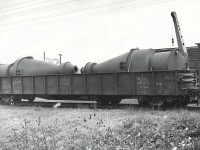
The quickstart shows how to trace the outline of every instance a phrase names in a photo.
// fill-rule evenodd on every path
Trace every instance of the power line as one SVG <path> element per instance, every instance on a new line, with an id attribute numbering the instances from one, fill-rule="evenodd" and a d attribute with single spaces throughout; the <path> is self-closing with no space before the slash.
<path id="1" fill-rule="evenodd" d="M 90 15 L 91 14 L 85 15 L 80 15 L 71 17 L 64 20 L 63 19 L 47 21 L 45 23 L 45 21 L 41 23 L 38 23 L 38 25 L 43 25 L 55 23 L 60 22 L 66 21 L 70 21 L 74 20 L 74 17 L 88 17 L 96 15 L 100 15 L 114 12 L 125 10 L 128 10 L 134 8 L 142 7 L 152 5 L 158 4 L 171 1 L 172 0 L 166 0 L 168 1 L 164 1 L 150 4 L 146 5 L 138 6 L 137 7 L 131 6 L 131 8 L 128 8 L 124 9 L 122 6 L 119 10 L 119 7 L 118 10 L 106 11 L 98 13 L 94 13 Z M 4 24 L 7 25 L 13 25 L 13 23 L 19 23 L 17 24 L 21 23 L 25 23 L 28 21 L 26 20 L 18 22 L 13 22 L 10 24 Z M 32 19 L 28 20 L 29 21 L 36 21 L 35 19 L 37 18 Z"/>
<path id="2" fill-rule="evenodd" d="M 0 13 L 9 12 L 9 11 L 21 9 L 34 6 L 38 5 L 45 4 L 45 3 L 51 1 L 49 2 L 53 2 L 53 0 L 48 0 L 38 3 L 33 4 L 26 6 L 21 7 L 8 10 L 2 11 L 0 11 Z M 27 10 L 23 11 L 21 11 L 9 14 L 4 15 L 3 18 L 6 17 L 11 16 L 12 17 L 19 14 L 23 14 L 21 15 L 26 14 L 27 16 Z M 31 10 L 29 10 L 30 12 L 35 10 L 36 11 L 41 9 L 45 9 L 49 7 L 50 6 L 55 6 L 59 4 L 58 2 L 58 4 L 54 5 L 56 4 L 49 5 L 48 7 L 48 5 L 43 7 L 40 7 L 35 9 L 35 8 Z M 61 6 L 63 3 L 60 3 Z M 68 0 L 71 1 L 73 0 Z"/>
<path id="3" fill-rule="evenodd" d="M 35 1 L 36 0 L 28 0 L 30 1 L 20 2 L 22 3 L 17 3 L 15 4 L 2 7 L 0 7 L 0 9 L 3 9 L 15 6 L 27 3 Z"/>
<path id="4" fill-rule="evenodd" d="M 2 7 L 0 7 L 0 10 L 4 10 L 5 11 L 1 11 L 1 13 L 14 10 L 21 9 L 29 7 L 36 5 L 37 5 L 48 2 L 49 1 L 55 1 L 53 0 L 47 0 L 42 2 L 36 3 L 32 3 L 33 2 L 37 0 L 28 0 L 30 1 L 26 1 L 19 3 L 17 3 L 15 4 Z M 18 6 L 30 3 L 31 1 L 31 4 L 32 5 L 27 5 L 22 7 L 12 8 L 13 7 L 17 6 L 20 5 Z M 11 7 L 11 9 L 5 10 L 4 9 L 10 8 Z"/>
<path id="5" fill-rule="evenodd" d="M 113 6 L 117 4 L 117 5 L 120 4 L 121 4 L 125 1 L 123 0 L 120 1 L 118 1 L 114 3 L 103 4 L 102 6 L 102 4 L 97 6 L 88 7 L 84 8 L 81 8 L 77 10 L 70 9 L 67 11 L 63 13 L 49 15 L 43 16 L 38 18 L 38 17 L 30 19 L 28 19 L 29 21 L 36 20 L 44 19 L 52 17 L 57 17 L 62 15 L 62 16 L 64 15 L 65 16 L 67 12 L 67 15 L 73 13 L 81 12 L 82 11 L 86 11 L 94 9 L 96 9 L 104 7 L 108 7 Z M 131 2 L 134 0 L 128 0 L 125 2 Z M 31 14 L 27 12 L 26 12 L 27 15 Z M 89 2 L 92 1 L 94 0 L 89 0 Z M 80 4 L 79 2 L 78 5 Z M 94 2 L 93 4 L 95 4 Z M 72 6 L 71 4 L 70 6 Z"/>
<path id="6" fill-rule="evenodd" d="M 155 1 L 151 1 L 142 3 L 135 4 L 133 5 L 129 5 L 129 7 L 124 7 L 122 6 L 115 8 L 110 9 L 105 11 L 95 12 L 87 14 L 74 16 L 66 19 L 61 19 L 46 21 L 40 22 L 42 23 L 36 23 L 39 25 L 45 25 L 60 22 L 66 21 L 70 21 L 74 20 L 75 17 L 87 17 L 89 16 L 100 15 L 115 12 L 120 11 L 127 10 L 135 8 L 142 7 L 146 6 L 159 4 L 169 2 L 173 0 L 167 0 L 163 1 L 157 0 L 153 0 Z M 2 24 L 5 25 L 9 25 L 25 23 L 33 21 L 37 21 L 43 19 L 48 19 L 54 17 L 54 16 L 59 17 L 61 14 L 60 15 L 56 14 L 54 14 L 52 15 L 45 16 L 38 18 L 34 18 L 26 20 L 13 22 L 9 24 Z M 87 8 L 82 8 L 77 11 L 71 11 L 71 13 L 83 12 L 85 10 L 96 10 L 103 7 L 102 6 L 102 5 L 98 6 L 95 6 Z M 108 8 L 111 6 L 103 4 L 106 9 L 106 7 Z M 118 1 L 118 3 L 121 2 L 123 1 Z M 113 6 L 112 3 L 111 5 Z M 69 12 L 68 14 L 70 14 Z M 63 13 L 62 15 L 64 15 Z"/>
<path id="7" fill-rule="evenodd" d="M 77 0 L 76 1 L 74 0 L 69 0 L 68 2 L 53 4 L 54 5 L 49 5 L 42 7 L 36 8 L 29 10 L 28 9 L 28 13 L 25 9 L 25 11 L 20 11 L 22 12 L 8 14 L 1 17 L 0 18 L 1 19 L 8 19 L 17 17 L 22 16 L 24 16 L 32 14 L 39 13 L 51 10 L 60 10 L 60 8 L 64 8 L 68 7 L 77 6 L 81 4 L 82 3 L 89 2 L 93 2 L 95 5 L 94 0 L 89 0 L 85 1 L 87 0 L 81 2 Z M 58 6 L 61 5 L 60 7 Z M 69 5 L 66 5 L 67 4 Z"/>
<path id="8" fill-rule="evenodd" d="M 29 21 L 33 21 L 45 19 L 54 17 L 58 17 L 60 15 L 66 15 L 66 13 L 70 14 L 67 12 L 75 13 L 73 12 L 77 12 L 78 11 L 76 10 L 72 11 L 69 9 L 68 11 L 63 14 L 64 13 L 56 14 L 48 15 L 37 18 L 39 17 L 37 17 L 29 19 L 27 19 L 24 21 L 20 21 L 20 23 L 23 22 Z M 12 22 L 12 24 L 15 23 L 19 22 L 17 20 L 16 22 Z M 90 1 L 94 1 L 92 0 L 87 0 Z M 79 13 L 81 11 L 79 10 L 78 10 Z M 76 5 L 80 5 L 78 4 L 80 3 L 76 4 Z M 28 14 L 29 16 L 29 13 L 25 13 Z M 72 6 L 71 4 L 70 6 Z M 87 8 L 86 10 L 88 10 Z"/>
<path id="9" fill-rule="evenodd" d="M 88 17 L 100 15 L 103 15 L 115 12 L 123 11 L 128 10 L 135 8 L 146 7 L 146 6 L 155 5 L 168 2 L 172 1 L 174 0 L 168 0 L 164 1 L 155 3 L 149 4 L 138 6 L 130 6 L 129 8 L 125 8 L 121 7 L 119 10 L 119 7 L 117 11 L 117 9 L 114 9 L 102 12 L 98 12 L 91 14 L 79 16 L 75 16 L 78 17 Z M 50 24 L 54 24 L 55 23 L 68 21 L 72 22 L 74 19 L 75 21 L 74 17 L 71 17 L 70 21 L 69 19 L 63 19 L 65 20 L 61 19 L 54 20 L 47 22 L 48 21 L 40 23 L 39 23 L 35 25 L 42 26 Z"/>

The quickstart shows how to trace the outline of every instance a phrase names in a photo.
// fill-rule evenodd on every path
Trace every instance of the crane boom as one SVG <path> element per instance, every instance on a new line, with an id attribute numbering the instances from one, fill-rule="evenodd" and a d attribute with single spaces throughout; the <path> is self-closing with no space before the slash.
<path id="1" fill-rule="evenodd" d="M 178 46 L 179 52 L 180 53 L 187 59 L 188 59 L 188 55 L 186 47 L 184 41 L 181 31 L 179 23 L 177 17 L 175 10 L 174 12 L 171 12 L 171 15 L 173 19 L 175 29 Z"/>

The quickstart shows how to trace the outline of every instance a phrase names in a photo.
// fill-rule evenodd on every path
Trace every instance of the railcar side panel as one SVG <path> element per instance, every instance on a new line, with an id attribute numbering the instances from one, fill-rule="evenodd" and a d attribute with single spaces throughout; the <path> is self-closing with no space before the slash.
<path id="1" fill-rule="evenodd" d="M 179 87 L 177 80 L 177 74 L 175 70 L 175 72 L 159 71 L 154 72 L 145 72 L 135 73 L 131 72 L 111 73 L 84 74 L 57 75 L 26 76 L 2 77 L 1 80 L 1 88 L 0 90 L 1 94 L 20 94 L 43 95 L 89 95 L 125 95 L 129 96 L 146 95 L 178 95 L 183 94 Z"/>
<path id="2" fill-rule="evenodd" d="M 71 94 L 74 95 L 84 95 L 85 93 L 84 87 L 85 89 L 84 85 L 85 87 L 84 79 L 84 75 L 78 74 L 77 75 L 73 76 L 75 75 L 71 75 L 71 91 L 72 89 Z"/>
<path id="3" fill-rule="evenodd" d="M 154 74 L 155 78 L 154 76 L 154 85 L 155 89 L 154 92 L 158 95 L 175 95 L 179 94 L 177 92 L 177 86 L 176 88 L 177 82 L 174 72 L 173 73 L 171 72 L 164 72 L 166 73 L 160 72 L 156 72 L 158 73 Z"/>
<path id="4" fill-rule="evenodd" d="M 100 94 L 99 91 L 100 91 L 99 88 L 100 90 L 99 81 L 99 75 L 95 74 L 87 74 L 89 75 L 85 75 L 85 85 L 86 91 L 85 91 L 87 95 L 96 95 Z"/>
<path id="5" fill-rule="evenodd" d="M 115 80 L 116 77 L 114 73 L 110 74 L 109 73 L 107 74 L 100 74 L 100 80 L 101 94 L 104 95 L 117 95 L 117 93 L 116 78 Z"/>
<path id="6" fill-rule="evenodd" d="M 154 78 L 153 74 L 150 73 L 150 72 L 147 72 L 143 73 L 137 73 L 136 81 L 137 85 L 136 83 L 137 89 L 137 94 L 140 95 L 152 95 L 153 93 L 153 86 L 152 81 L 153 83 L 152 79 Z"/>
<path id="7" fill-rule="evenodd" d="M 46 82 L 45 80 L 46 84 L 46 93 L 50 95 L 53 95 L 58 94 L 58 87 L 57 86 L 58 80 L 57 76 L 55 76 L 51 75 L 53 76 L 49 75 L 51 76 L 46 76 Z"/>
<path id="8" fill-rule="evenodd" d="M 22 83 L 23 87 L 22 85 L 23 92 L 21 93 L 26 94 L 34 94 L 33 85 L 33 77 L 29 76 L 25 77 L 27 76 L 25 76 L 20 79 L 22 79 Z"/>
<path id="9" fill-rule="evenodd" d="M 22 89 L 23 91 L 22 87 L 23 88 L 22 84 L 22 80 L 21 79 L 23 78 L 19 77 L 16 76 L 12 78 L 12 84 L 13 90 L 13 94 L 19 94 L 23 93 Z"/>
<path id="10" fill-rule="evenodd" d="M 13 78 L 7 77 L 3 77 L 5 78 L 1 78 L 1 94 L 11 94 L 12 93 L 11 80 Z"/>
<path id="11" fill-rule="evenodd" d="M 136 95 L 136 92 L 137 86 L 135 86 L 135 77 L 136 73 L 124 73 L 122 74 L 116 74 L 117 84 L 116 82 L 117 86 L 117 94 L 120 95 Z"/>
<path id="12" fill-rule="evenodd" d="M 69 75 L 60 75 L 58 76 L 59 78 L 59 82 L 58 80 L 59 84 L 58 82 L 59 88 L 59 94 L 63 95 L 67 95 L 71 94 L 71 76 Z"/>
<path id="13" fill-rule="evenodd" d="M 40 94 L 46 94 L 46 85 L 45 87 L 46 83 L 45 78 L 47 76 L 34 76 L 34 90 L 35 94 L 39 95 Z"/>

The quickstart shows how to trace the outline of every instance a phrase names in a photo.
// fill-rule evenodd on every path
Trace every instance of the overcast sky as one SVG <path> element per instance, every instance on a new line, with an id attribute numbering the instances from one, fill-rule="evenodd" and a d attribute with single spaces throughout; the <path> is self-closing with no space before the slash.
<path id="1" fill-rule="evenodd" d="M 43 60 L 43 52 L 46 51 L 46 57 L 53 58 L 59 58 L 58 54 L 63 54 L 62 61 L 64 62 L 69 61 L 80 68 L 88 62 L 101 62 L 127 52 L 132 48 L 146 49 L 147 48 L 165 48 L 172 47 L 171 41 L 172 35 L 175 36 L 172 18 L 170 14 L 172 11 L 176 11 L 185 42 L 187 46 L 193 46 L 200 41 L 200 0 L 31 0 L 0 0 L 0 63 L 11 63 L 19 58 L 27 56 L 32 56 L 36 59 Z"/>

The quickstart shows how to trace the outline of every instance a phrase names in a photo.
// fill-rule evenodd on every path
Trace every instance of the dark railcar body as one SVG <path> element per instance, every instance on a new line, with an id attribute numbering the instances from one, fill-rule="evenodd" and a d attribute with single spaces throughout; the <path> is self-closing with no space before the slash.
<path id="1" fill-rule="evenodd" d="M 0 77 L 0 94 L 3 95 L 22 95 L 20 96 L 26 95 L 42 97 L 45 96 L 64 96 L 65 98 L 68 96 L 83 96 L 106 95 L 130 97 L 144 95 L 148 95 L 152 96 L 157 95 L 176 96 L 185 94 L 185 87 L 192 88 L 194 87 L 194 84 L 183 83 L 179 82 L 180 75 L 185 74 L 180 71 L 155 71 L 153 72 L 140 72 L 136 73 L 132 72 L 108 73 L 84 74 L 57 75 L 51 75 L 29 76 Z M 184 73 L 187 74 L 192 71 L 189 71 Z"/>
<path id="2" fill-rule="evenodd" d="M 191 69 L 195 69 L 195 68 L 200 66 L 200 44 L 199 46 L 189 47 L 187 48 L 188 52 L 189 61 L 189 65 Z"/>
<path id="3" fill-rule="evenodd" d="M 0 94 L 1 98 L 12 97 L 14 101 L 19 101 L 23 98 L 24 99 L 28 99 L 29 101 L 33 101 L 35 97 L 38 97 L 50 99 L 79 99 L 96 100 L 99 102 L 109 103 L 107 102 L 119 103 L 121 99 L 126 98 L 137 98 L 140 104 L 143 105 L 146 100 L 153 105 L 159 105 L 164 102 L 169 101 L 180 101 L 181 103 L 184 101 L 187 103 L 189 95 L 192 91 L 198 92 L 197 83 L 196 85 L 197 77 L 196 70 L 199 70 L 200 62 L 200 57 L 199 53 L 200 45 L 197 47 L 191 47 L 187 48 L 189 57 L 190 70 L 162 71 L 127 72 L 103 73 L 92 73 L 72 74 L 36 75 L 32 76 L 26 75 L 19 75 L 7 77 L 0 77 Z M 156 52 L 163 51 L 171 51 L 175 49 L 157 49 Z M 186 96 L 187 98 L 183 100 Z"/>

